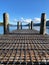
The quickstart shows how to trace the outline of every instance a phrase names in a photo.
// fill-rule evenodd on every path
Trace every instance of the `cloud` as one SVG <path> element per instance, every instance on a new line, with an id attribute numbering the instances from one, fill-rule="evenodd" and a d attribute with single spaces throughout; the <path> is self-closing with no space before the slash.
<path id="1" fill-rule="evenodd" d="M 41 22 L 41 18 L 34 18 L 33 22 L 34 20 L 34 23 L 40 23 Z M 46 19 L 47 22 L 49 19 Z"/>
<path id="2" fill-rule="evenodd" d="M 26 18 L 21 17 L 21 22 L 24 22 L 29 23 L 33 20 L 30 18 L 24 19 Z"/>
<path id="3" fill-rule="evenodd" d="M 24 20 L 23 16 L 22 18 L 21 16 L 21 20 Z"/>
<path id="4" fill-rule="evenodd" d="M 22 22 L 24 22 L 25 21 L 23 17 L 21 17 L 20 20 Z"/>
<path id="5" fill-rule="evenodd" d="M 34 23 L 40 23 L 41 19 L 39 18 L 34 18 L 33 22 L 34 20 Z"/>
<path id="6" fill-rule="evenodd" d="M 46 19 L 46 21 L 49 21 L 49 19 Z"/>
<path id="7" fill-rule="evenodd" d="M 16 22 L 19 20 L 15 19 L 12 21 Z"/>
<path id="8" fill-rule="evenodd" d="M 29 23 L 33 20 L 31 19 L 26 19 L 25 21 Z"/>
<path id="9" fill-rule="evenodd" d="M 17 24 L 18 20 L 19 21 L 23 23 L 30 23 L 32 21 L 35 23 L 40 23 L 41 22 L 41 18 L 39 18 L 35 17 L 33 20 L 30 18 L 25 18 L 21 17 L 20 19 L 15 19 L 14 18 L 13 23 Z M 47 22 L 49 19 L 46 19 Z"/>

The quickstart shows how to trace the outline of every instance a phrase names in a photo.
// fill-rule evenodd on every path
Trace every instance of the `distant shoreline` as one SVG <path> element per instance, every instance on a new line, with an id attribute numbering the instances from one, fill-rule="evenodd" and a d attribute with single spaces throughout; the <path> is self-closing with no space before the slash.
<path id="1" fill-rule="evenodd" d="M 34 23 L 33 26 L 40 26 L 40 23 Z M 3 22 L 0 22 L 0 26 L 3 26 Z M 46 26 L 49 26 L 49 24 L 46 24 Z M 14 25 L 10 24 L 8 24 L 12 26 Z M 16 26 L 15 24 L 14 26 Z"/>
<path id="2" fill-rule="evenodd" d="M 3 26 L 3 24 L 4 23 L 0 22 L 0 26 Z"/>

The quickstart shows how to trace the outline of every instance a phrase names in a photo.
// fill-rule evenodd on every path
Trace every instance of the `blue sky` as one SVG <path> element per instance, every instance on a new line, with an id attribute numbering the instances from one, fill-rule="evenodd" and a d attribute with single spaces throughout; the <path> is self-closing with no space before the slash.
<path id="1" fill-rule="evenodd" d="M 41 13 L 44 12 L 46 13 L 47 17 L 48 20 L 49 18 L 49 0 L 0 0 L 0 21 L 3 21 L 3 13 L 5 12 L 9 13 L 10 19 L 9 19 L 12 23 L 12 21 L 21 20 L 27 20 L 25 21 L 31 20 L 31 19 L 36 21 L 37 20 L 38 21 L 41 16 Z M 14 22 L 13 21 L 13 23 L 14 23 Z"/>

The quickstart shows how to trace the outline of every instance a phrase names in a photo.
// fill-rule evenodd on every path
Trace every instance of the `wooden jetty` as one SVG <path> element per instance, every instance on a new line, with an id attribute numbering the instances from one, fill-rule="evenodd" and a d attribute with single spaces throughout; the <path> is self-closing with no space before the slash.
<path id="1" fill-rule="evenodd" d="M 47 35 L 39 35 L 39 33 L 35 30 L 16 30 L 11 33 L 7 35 L 1 35 L 0 38 L 0 65 L 42 65 L 40 64 L 48 65 L 49 61 L 49 36 Z"/>
<path id="2" fill-rule="evenodd" d="M 37 31 L 33 29 L 32 28 L 32 22 L 31 23 L 31 27 L 29 25 L 29 29 L 30 27 L 31 29 L 26 30 L 22 30 L 22 26 L 19 22 L 18 25 L 18 30 L 15 30 L 11 32 L 9 32 L 8 20 L 8 16 L 5 12 L 3 15 L 4 27 L 4 35 L 0 35 L 0 65 L 49 65 L 49 35 L 45 35 L 46 25 L 46 18 L 45 20 L 46 16 L 44 12 L 42 15 L 41 20 L 40 32 Z"/>

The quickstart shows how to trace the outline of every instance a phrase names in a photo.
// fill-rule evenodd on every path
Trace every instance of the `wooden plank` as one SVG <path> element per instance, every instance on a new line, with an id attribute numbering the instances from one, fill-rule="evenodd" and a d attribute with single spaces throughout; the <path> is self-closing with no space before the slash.
<path id="1" fill-rule="evenodd" d="M 18 62 L 18 64 L 23 64 L 23 63 L 27 65 L 27 63 L 31 62 L 30 63 L 32 62 L 32 63 L 35 63 L 37 62 L 40 63 L 41 62 L 41 63 L 44 62 L 45 63 L 49 62 L 49 36 L 46 35 L 39 35 L 40 34 L 36 35 L 36 33 L 38 33 L 36 30 L 21 30 L 21 31 L 17 31 L 15 30 L 14 32 L 11 32 L 16 34 L 2 35 L 2 36 L 0 36 L 0 63 L 1 63 L 1 65 L 6 63 L 6 65 L 12 65 L 13 64 L 13 65 L 16 64 Z M 23 33 L 23 34 L 20 34 L 20 33 Z M 19 32 L 19 34 L 17 34 Z M 27 33 L 29 33 L 27 34 Z M 36 32 L 36 33 L 35 33 Z M 25 33 L 26 33 L 26 34 Z M 34 34 L 35 33 L 35 34 Z M 24 63 L 25 62 L 25 63 Z"/>

